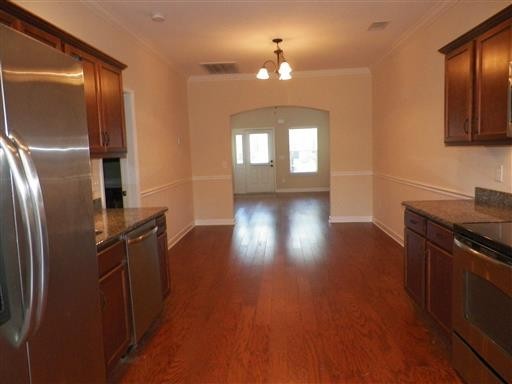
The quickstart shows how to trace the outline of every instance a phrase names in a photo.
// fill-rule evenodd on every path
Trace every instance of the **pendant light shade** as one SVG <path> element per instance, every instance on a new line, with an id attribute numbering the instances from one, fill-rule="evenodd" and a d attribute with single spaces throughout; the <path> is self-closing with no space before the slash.
<path id="1" fill-rule="evenodd" d="M 278 76 L 279 80 L 288 80 L 292 78 L 291 73 L 292 73 L 292 69 L 285 59 L 283 50 L 278 45 L 283 41 L 279 37 L 272 40 L 276 45 L 276 50 L 273 51 L 277 59 L 276 61 L 270 60 L 265 61 L 264 63 L 257 73 L 256 78 L 262 80 L 266 80 L 270 78 L 270 75 L 266 65 L 271 63 L 274 67 L 274 71 Z"/>
<path id="2" fill-rule="evenodd" d="M 258 78 L 256 79 L 265 80 L 270 78 L 268 71 L 265 67 L 261 67 L 256 76 Z"/>

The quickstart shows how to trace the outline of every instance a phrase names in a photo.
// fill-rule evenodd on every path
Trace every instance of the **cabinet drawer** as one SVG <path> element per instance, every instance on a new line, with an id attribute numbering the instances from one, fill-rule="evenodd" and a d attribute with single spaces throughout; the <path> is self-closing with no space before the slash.
<path id="1" fill-rule="evenodd" d="M 427 236 L 428 240 L 449 252 L 452 253 L 453 245 L 453 232 L 444 227 L 441 226 L 433 222 L 428 221 L 427 228 Z"/>
<path id="2" fill-rule="evenodd" d="M 404 218 L 405 222 L 405 226 L 409 228 L 422 235 L 425 235 L 426 229 L 426 218 L 415 213 L 409 210 L 406 210 Z"/>
<path id="3" fill-rule="evenodd" d="M 100 278 L 108 272 L 120 264 L 125 260 L 125 248 L 124 241 L 119 241 L 114 244 L 106 249 L 102 251 L 98 254 L 98 272 Z"/>

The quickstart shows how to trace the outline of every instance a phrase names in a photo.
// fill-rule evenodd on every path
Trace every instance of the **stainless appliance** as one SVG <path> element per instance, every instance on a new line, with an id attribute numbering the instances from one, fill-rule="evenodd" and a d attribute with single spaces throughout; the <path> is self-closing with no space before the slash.
<path id="1" fill-rule="evenodd" d="M 83 84 L 83 72 L 80 64 L 63 54 L 4 26 L 0 26 L 0 383 L 105 382 L 105 374 L 93 215 L 88 143 Z"/>
<path id="2" fill-rule="evenodd" d="M 453 276 L 453 360 L 455 368 L 468 383 L 512 383 L 512 222 L 506 223 L 478 223 L 455 226 L 456 237 L 455 238 Z"/>
<path id="3" fill-rule="evenodd" d="M 131 300 L 133 327 L 133 344 L 137 344 L 148 329 L 153 321 L 157 318 L 162 309 L 163 301 L 161 285 L 160 264 L 157 245 L 157 227 L 155 221 L 153 220 L 126 234 L 126 241 L 129 275 L 131 294 Z"/>

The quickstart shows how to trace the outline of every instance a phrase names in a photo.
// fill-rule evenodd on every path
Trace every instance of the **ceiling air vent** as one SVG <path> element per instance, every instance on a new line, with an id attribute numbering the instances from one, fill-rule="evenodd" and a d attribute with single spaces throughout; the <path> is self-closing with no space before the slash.
<path id="1" fill-rule="evenodd" d="M 239 72 L 237 64 L 234 62 L 210 62 L 208 63 L 200 63 L 200 66 L 204 68 L 209 74 L 216 74 L 214 75 L 223 74 L 232 74 L 237 73 Z"/>
<path id="2" fill-rule="evenodd" d="M 378 31 L 383 30 L 389 25 L 390 21 L 376 21 L 378 22 L 374 22 L 368 27 L 368 31 Z"/>

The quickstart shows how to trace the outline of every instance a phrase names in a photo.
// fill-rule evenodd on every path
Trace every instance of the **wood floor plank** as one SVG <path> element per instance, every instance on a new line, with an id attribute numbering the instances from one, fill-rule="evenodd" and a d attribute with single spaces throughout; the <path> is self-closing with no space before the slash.
<path id="1" fill-rule="evenodd" d="M 196 227 L 169 251 L 171 283 L 171 293 L 166 302 L 162 316 L 149 333 L 112 376 L 114 382 L 135 383 L 461 383 L 449 363 L 449 345 L 445 337 L 408 297 L 403 288 L 403 249 L 374 225 L 367 223 L 328 224 L 329 198 L 328 193 L 244 196 L 235 198 L 236 226 Z"/>

